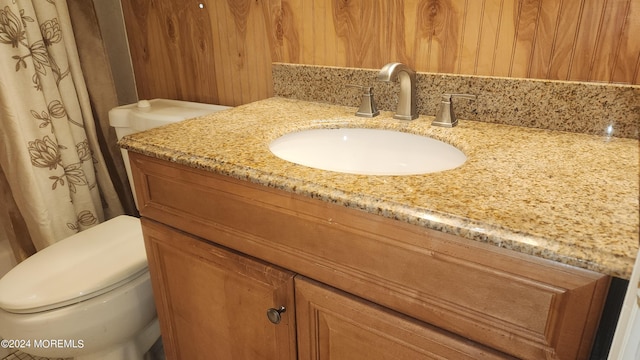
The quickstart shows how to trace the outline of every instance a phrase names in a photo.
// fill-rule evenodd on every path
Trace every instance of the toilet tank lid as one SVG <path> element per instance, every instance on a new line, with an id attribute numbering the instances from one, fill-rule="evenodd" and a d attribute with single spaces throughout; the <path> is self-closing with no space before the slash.
<path id="1" fill-rule="evenodd" d="M 153 99 L 151 100 L 141 100 L 136 103 L 115 107 L 109 111 L 109 122 L 112 127 L 119 127 L 130 128 L 137 131 L 141 131 L 175 122 L 197 117 L 232 108 L 227 106 L 199 103 L 179 100 L 161 99 Z"/>
<path id="2" fill-rule="evenodd" d="M 137 218 L 123 215 L 102 223 L 58 242 L 36 253 L 9 271 L 0 281 L 0 308 L 13 313 L 30 313 L 48 310 L 72 304 L 97 296 L 123 284 L 145 272 L 147 268 L 146 256 L 140 222 Z"/>

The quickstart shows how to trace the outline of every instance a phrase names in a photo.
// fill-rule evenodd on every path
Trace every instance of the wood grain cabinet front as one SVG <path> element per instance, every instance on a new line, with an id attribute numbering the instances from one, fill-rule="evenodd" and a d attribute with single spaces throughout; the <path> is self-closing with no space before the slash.
<path id="1" fill-rule="evenodd" d="M 296 194 L 132 153 L 131 161 L 141 215 L 206 240 L 314 280 L 474 342 L 518 358 L 535 359 L 583 359 L 588 358 L 606 295 L 610 278 L 604 275 L 509 250 Z M 172 297 L 186 296 L 177 290 L 188 274 L 170 274 L 169 259 L 150 259 L 159 264 L 151 268 L 164 311 L 177 321 L 183 318 Z M 170 247 L 170 240 L 161 248 L 149 250 L 183 258 L 184 262 L 190 258 L 183 253 L 188 247 L 196 260 L 208 254 L 206 246 Z M 194 266 L 189 276 L 201 276 L 205 282 L 214 281 L 202 274 Z M 171 333 L 173 329 L 165 325 L 162 329 Z M 193 309 L 193 319 L 200 319 Z M 193 291 L 205 291 L 194 286 Z"/>
<path id="2" fill-rule="evenodd" d="M 514 359 L 513 357 L 494 351 L 469 340 L 415 320 L 333 288 L 298 275 L 295 280 L 296 306 L 296 315 L 298 327 L 298 360 L 354 360 L 399 359 L 424 360 L 429 359 L 465 359 L 469 360 L 490 359 Z"/>
<path id="3" fill-rule="evenodd" d="M 142 223 L 149 262 L 149 266 L 165 351 L 167 359 L 182 360 L 213 359 L 296 360 L 293 273 L 214 245 L 153 221 L 143 219 Z M 267 310 L 285 308 L 277 325 L 268 320 Z"/>
<path id="4" fill-rule="evenodd" d="M 512 357 L 499 353 L 476 343 L 311 280 L 213 244 L 150 220 L 143 219 L 145 239 L 167 359 L 282 360 L 315 360 L 434 359 L 512 359 Z"/>

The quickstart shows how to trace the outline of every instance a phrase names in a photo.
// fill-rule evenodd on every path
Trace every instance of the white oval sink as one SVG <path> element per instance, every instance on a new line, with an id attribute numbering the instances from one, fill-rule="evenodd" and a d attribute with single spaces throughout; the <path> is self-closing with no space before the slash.
<path id="1" fill-rule="evenodd" d="M 369 175 L 412 175 L 438 172 L 459 167 L 466 161 L 466 156 L 458 149 L 444 142 L 424 136 L 390 130 L 357 128 L 340 128 L 338 129 L 314 129 L 286 134 L 273 141 L 269 146 L 272 153 L 282 159 L 298 164 L 319 169 L 345 173 Z"/>

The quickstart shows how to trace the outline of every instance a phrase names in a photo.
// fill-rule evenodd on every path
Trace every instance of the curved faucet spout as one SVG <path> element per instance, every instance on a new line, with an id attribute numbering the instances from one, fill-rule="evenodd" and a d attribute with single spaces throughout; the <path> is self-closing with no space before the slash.
<path id="1" fill-rule="evenodd" d="M 406 65 L 401 63 L 389 63 L 382 68 L 377 77 L 377 80 L 387 82 L 391 82 L 399 80 L 400 84 L 400 91 L 398 105 L 394 118 L 404 120 L 411 120 L 418 117 L 416 99 L 416 73 Z"/>
<path id="2" fill-rule="evenodd" d="M 378 80 L 387 82 L 396 81 L 398 75 L 400 71 L 406 72 L 415 76 L 415 72 L 409 67 L 402 63 L 395 62 L 393 63 L 389 63 L 384 66 L 380 71 L 377 77 Z"/>

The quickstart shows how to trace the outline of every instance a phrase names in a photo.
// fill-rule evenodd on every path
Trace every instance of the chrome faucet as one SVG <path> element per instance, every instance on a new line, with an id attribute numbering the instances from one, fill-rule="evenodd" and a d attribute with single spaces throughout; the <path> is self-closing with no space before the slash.
<path id="1" fill-rule="evenodd" d="M 399 80 L 400 84 L 400 91 L 398 105 L 394 118 L 404 120 L 412 120 L 418 117 L 416 101 L 416 73 L 407 66 L 401 63 L 389 63 L 382 68 L 377 77 L 377 80 L 387 82 L 391 82 Z"/>

